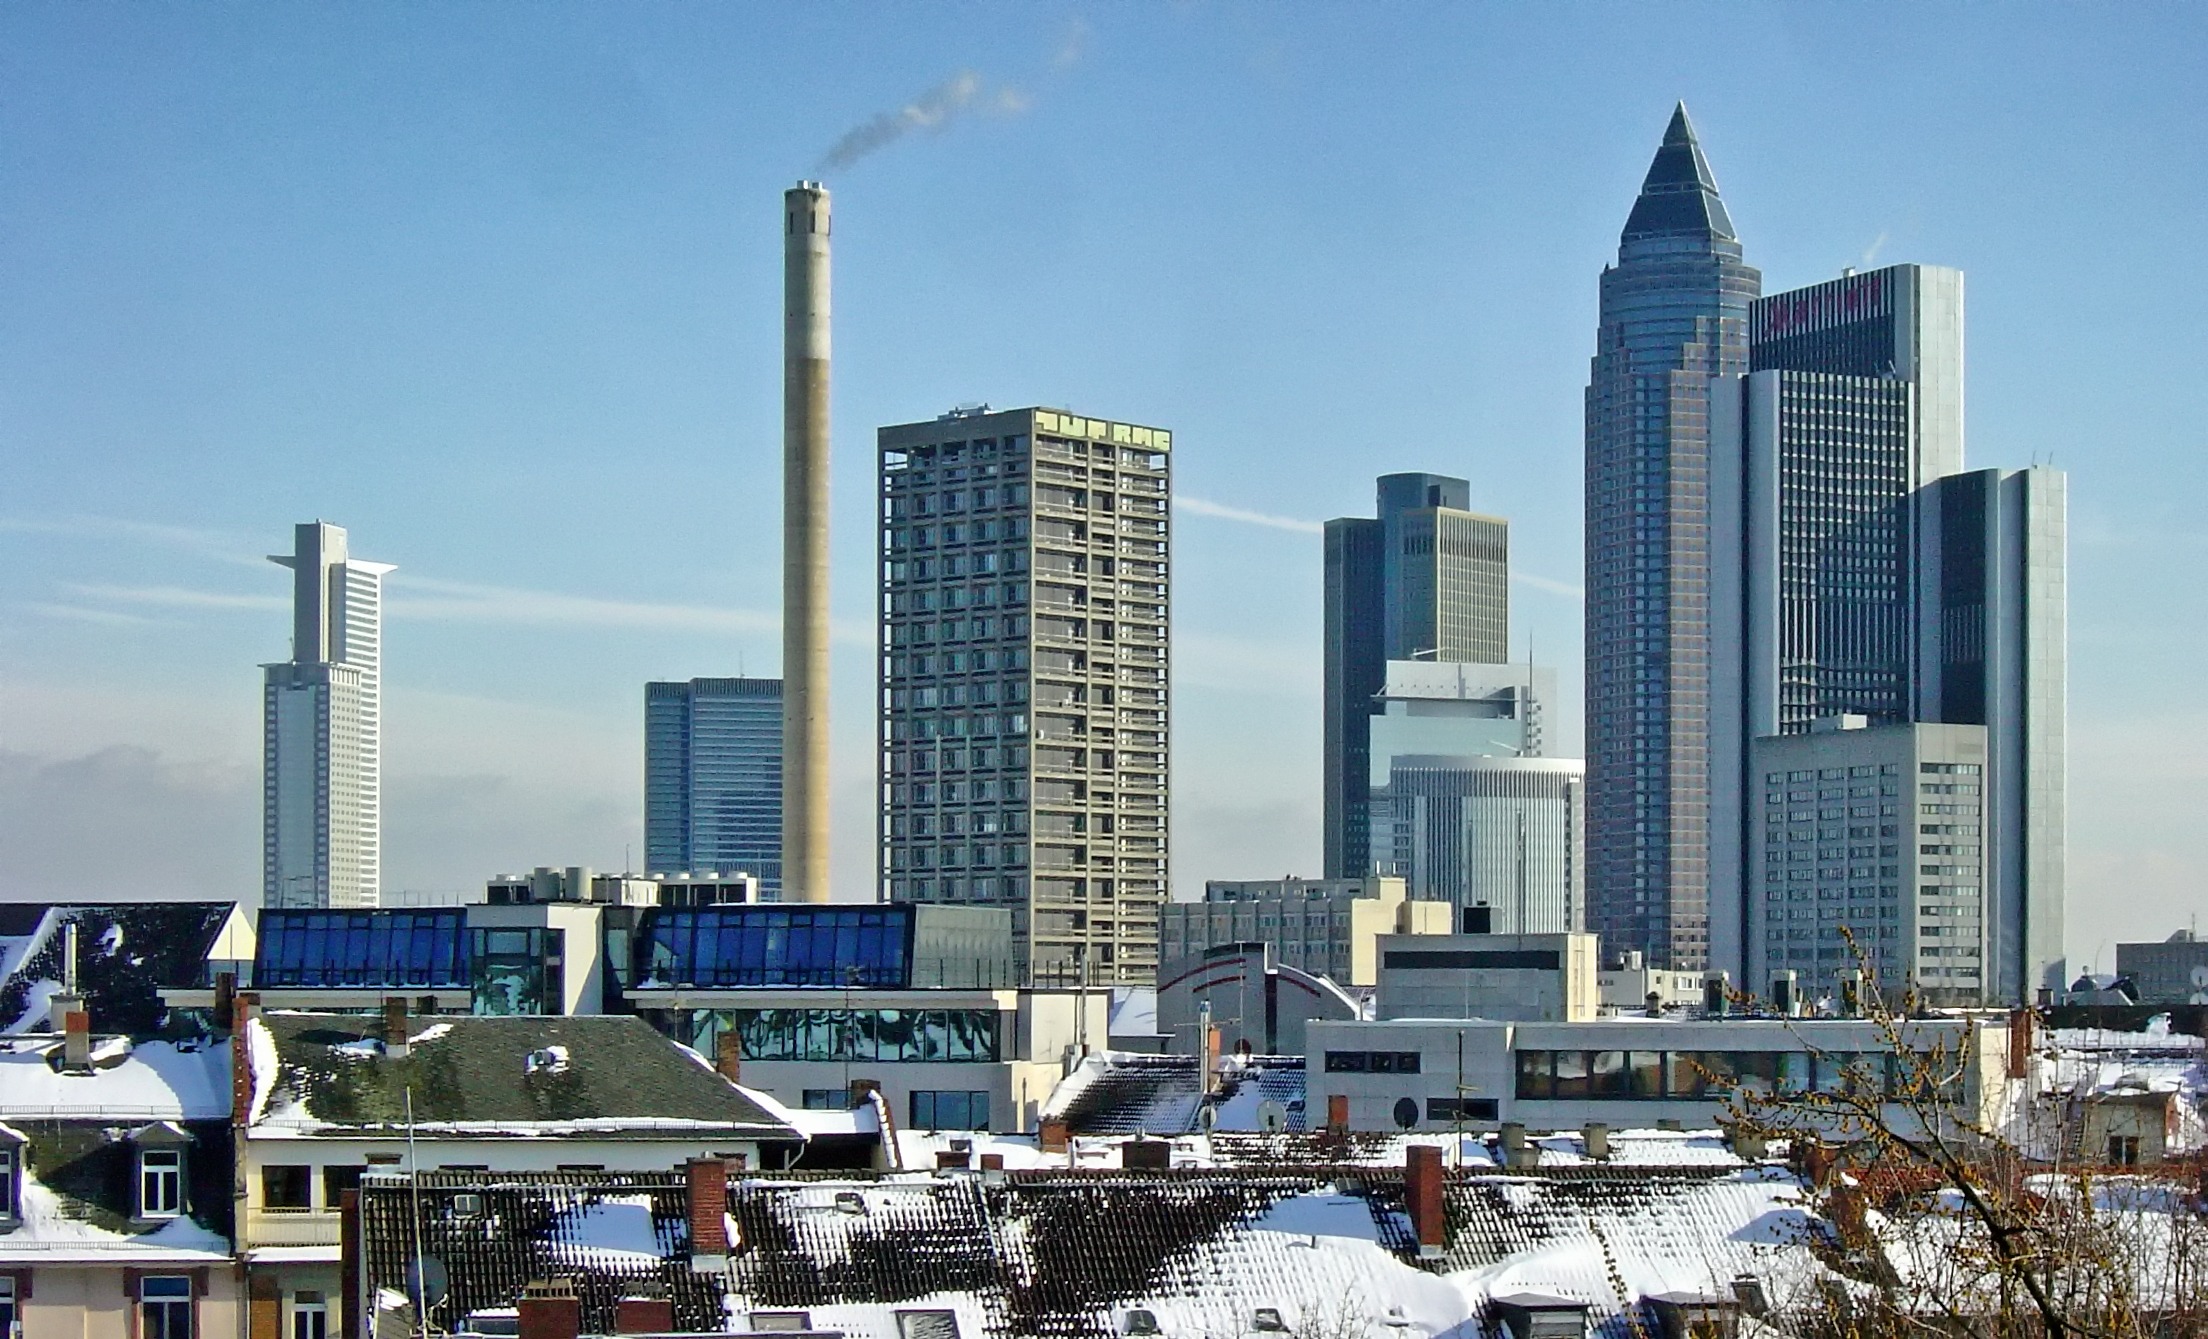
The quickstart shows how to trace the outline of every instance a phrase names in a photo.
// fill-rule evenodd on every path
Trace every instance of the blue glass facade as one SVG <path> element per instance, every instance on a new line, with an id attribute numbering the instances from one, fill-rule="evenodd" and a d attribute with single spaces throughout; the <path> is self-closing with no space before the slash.
<path id="1" fill-rule="evenodd" d="M 1698 971 L 1708 963 L 1711 814 L 1712 642 L 1712 470 L 1729 466 L 1711 459 L 1711 378 L 1747 372 L 1749 306 L 1760 293 L 1760 274 L 1749 266 L 1682 106 L 1675 112 L 1622 234 L 1618 262 L 1601 275 L 1598 341 L 1586 397 L 1586 661 L 1590 928 L 1602 933 L 1605 951 L 1640 950 L 1652 967 Z"/>
<path id="2" fill-rule="evenodd" d="M 782 761 L 782 685 L 780 679 L 704 678 L 681 682 L 654 682 L 646 686 L 646 862 L 650 870 L 741 870 L 759 877 L 763 898 L 777 901 L 781 893 Z"/>
<path id="3" fill-rule="evenodd" d="M 657 909 L 646 914 L 637 930 L 635 979 L 640 987 L 667 986 L 714 988 L 809 986 L 903 989 L 911 985 L 913 910 L 910 906 L 794 906 Z"/>
<path id="4" fill-rule="evenodd" d="M 418 911 L 312 911 L 267 909 L 261 913 L 253 977 L 255 987 L 467 988 L 470 980 L 464 911 L 456 909 Z"/>

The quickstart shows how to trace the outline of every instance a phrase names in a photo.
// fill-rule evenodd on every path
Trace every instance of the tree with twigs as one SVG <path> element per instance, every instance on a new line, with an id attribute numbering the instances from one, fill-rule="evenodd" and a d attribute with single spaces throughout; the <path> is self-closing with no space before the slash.
<path id="1" fill-rule="evenodd" d="M 1789 1141 L 1808 1182 L 1818 1239 L 1807 1243 L 1830 1275 L 1768 1319 L 1777 1333 L 1835 1339 L 1912 1335 L 1979 1336 L 2045 1335 L 2055 1339 L 2177 1339 L 2208 1335 L 2208 1238 L 2197 1199 L 2165 1174 L 2108 1171 L 2029 1156 L 2012 1134 L 2047 1125 L 2045 1101 L 2013 1079 L 2003 1102 L 1967 1102 L 1973 1047 L 1969 1029 L 1933 1025 L 1913 987 L 1892 998 L 1880 991 L 1870 957 L 1856 949 L 1863 975 L 1857 1010 L 1878 1037 L 1879 1052 L 1829 1057 L 1844 1075 L 1838 1083 L 1800 1092 L 1726 1079 L 1728 1117 L 1742 1133 Z"/>

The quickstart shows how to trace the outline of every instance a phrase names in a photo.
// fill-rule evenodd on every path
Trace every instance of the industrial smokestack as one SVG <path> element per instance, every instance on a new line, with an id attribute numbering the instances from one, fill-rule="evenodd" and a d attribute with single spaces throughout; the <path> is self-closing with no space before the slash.
<path id="1" fill-rule="evenodd" d="M 830 208 L 828 192 L 818 182 L 804 182 L 785 192 L 785 315 L 783 692 L 784 696 L 782 873 L 785 900 L 808 902 L 829 901 L 828 805 L 829 535 L 829 256 Z"/>

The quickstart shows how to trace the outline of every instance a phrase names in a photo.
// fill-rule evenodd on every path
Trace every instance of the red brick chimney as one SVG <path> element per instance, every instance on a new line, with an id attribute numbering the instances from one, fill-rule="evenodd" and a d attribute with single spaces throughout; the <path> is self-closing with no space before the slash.
<path id="1" fill-rule="evenodd" d="M 1350 1126 L 1349 1099 L 1347 1093 L 1328 1094 L 1327 1105 L 1326 1130 L 1331 1134 L 1346 1135 Z"/>
<path id="2" fill-rule="evenodd" d="M 2026 1075 L 2033 1044 L 2035 1013 L 2027 1007 L 2010 1010 L 2008 1031 L 2007 1078 L 2018 1079 Z"/>
<path id="3" fill-rule="evenodd" d="M 1407 1147 L 1405 1198 L 1422 1259 L 1439 1256 L 1446 1245 L 1446 1235 L 1443 1188 L 1444 1180 L 1442 1152 L 1438 1145 L 1418 1144 Z"/>
<path id="4" fill-rule="evenodd" d="M 743 1053 L 740 1035 L 732 1031 L 722 1031 L 717 1035 L 715 1053 L 715 1067 L 718 1073 L 732 1084 L 741 1082 L 741 1072 Z"/>
<path id="5" fill-rule="evenodd" d="M 581 1327 L 580 1302 L 571 1279 L 563 1279 L 533 1281 L 525 1289 L 518 1303 L 518 1321 L 519 1339 L 578 1339 Z"/>
<path id="6" fill-rule="evenodd" d="M 625 1297 L 616 1302 L 615 1333 L 621 1335 L 667 1334 L 675 1330 L 672 1300 L 661 1298 Z"/>
<path id="7" fill-rule="evenodd" d="M 249 1024 L 258 1011 L 259 998 L 255 992 L 240 992 L 233 996 L 230 1021 L 230 1046 L 232 1101 L 232 1130 L 242 1132 L 249 1121 L 254 1085 L 249 1038 Z"/>
<path id="8" fill-rule="evenodd" d="M 1069 1130 L 1064 1118 L 1048 1117 L 1040 1122 L 1039 1145 L 1040 1151 L 1048 1153 L 1065 1153 L 1069 1145 Z"/>
<path id="9" fill-rule="evenodd" d="M 687 1201 L 693 1263 L 701 1257 L 725 1260 L 728 1250 L 725 1216 L 727 1209 L 727 1172 L 725 1163 L 719 1158 L 692 1158 L 687 1164 Z"/>
<path id="10" fill-rule="evenodd" d="M 382 1036 L 385 1057 L 394 1060 L 408 1057 L 410 1040 L 409 1005 L 404 997 L 386 997 L 382 1005 Z"/>
<path id="11" fill-rule="evenodd" d="M 92 1069 L 91 1053 L 90 1016 L 86 1010 L 79 1008 L 68 1011 L 64 1020 L 64 1067 L 68 1072 L 87 1073 Z"/>

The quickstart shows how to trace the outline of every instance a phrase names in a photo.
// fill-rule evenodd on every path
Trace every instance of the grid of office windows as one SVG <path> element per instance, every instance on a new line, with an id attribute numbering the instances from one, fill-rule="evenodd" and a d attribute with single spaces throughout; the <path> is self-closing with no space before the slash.
<path id="1" fill-rule="evenodd" d="M 1870 763 L 1764 773 L 1760 921 L 1766 970 L 1787 968 L 1827 977 L 1867 956 L 1875 966 L 1899 962 L 1902 912 L 1900 850 L 1903 825 L 1900 764 Z"/>
<path id="2" fill-rule="evenodd" d="M 1157 906 L 1165 899 L 1167 658 L 1168 432 L 1035 410 L 958 412 L 935 421 L 880 430 L 880 876 L 886 900 L 1009 905 L 1026 965 L 1053 979 L 1149 981 L 1156 971 Z"/>
<path id="3" fill-rule="evenodd" d="M 363 910 L 321 911 L 266 909 L 261 914 L 253 975 L 256 987 L 462 988 L 468 985 L 464 912 L 458 908 L 415 912 Z"/>
<path id="4" fill-rule="evenodd" d="M 650 910 L 644 915 L 635 938 L 639 985 L 692 987 L 823 986 L 902 989 L 910 985 L 911 909 L 898 906 L 777 906 Z"/>
<path id="5" fill-rule="evenodd" d="M 1709 168 L 1682 113 L 1670 125 L 1620 239 L 1619 261 L 1599 276 L 1600 323 L 1586 396 L 1586 625 L 1589 923 L 1608 951 L 1642 949 L 1653 967 L 1697 971 L 1707 963 L 1712 639 L 1711 634 L 1711 379 L 1747 371 L 1747 310 L 1760 291 L 1760 273 L 1747 264 Z"/>
<path id="6" fill-rule="evenodd" d="M 763 900 L 780 900 L 783 745 L 783 684 L 777 679 L 703 678 L 682 682 L 654 682 L 646 685 L 646 861 L 653 871 L 700 870 L 744 871 L 758 876 Z"/>
<path id="7" fill-rule="evenodd" d="M 1720 1098 L 1737 1087 L 1752 1086 L 1781 1093 L 1840 1092 L 1852 1084 L 1875 1085 L 1888 1096 L 1898 1092 L 1912 1066 L 1885 1052 L 1864 1053 L 1768 1051 L 1732 1052 L 1696 1051 L 1524 1050 L 1517 1052 L 1516 1097 L 1522 1100 L 1567 1099 L 1624 1100 L 1703 1100 Z"/>
<path id="8" fill-rule="evenodd" d="M 916 1090 L 911 1094 L 909 1123 L 912 1128 L 927 1130 L 985 1130 L 989 1127 L 990 1095 L 985 1091 L 940 1091 Z"/>
<path id="9" fill-rule="evenodd" d="M 991 1010 L 800 1009 L 726 1010 L 726 1024 L 740 1039 L 745 1059 L 770 1061 L 994 1062 L 999 1056 L 998 1014 Z"/>

